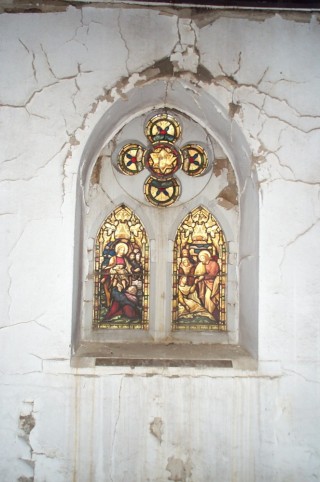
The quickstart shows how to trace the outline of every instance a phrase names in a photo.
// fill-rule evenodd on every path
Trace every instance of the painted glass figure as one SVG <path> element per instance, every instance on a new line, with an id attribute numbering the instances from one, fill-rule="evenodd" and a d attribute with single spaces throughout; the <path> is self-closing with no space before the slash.
<path id="1" fill-rule="evenodd" d="M 173 330 L 226 330 L 226 313 L 225 298 L 227 255 L 225 238 L 221 228 L 212 214 L 206 208 L 198 207 L 188 214 L 178 229 L 174 246 L 173 281 Z"/>
<path id="2" fill-rule="evenodd" d="M 145 230 L 139 218 L 126 205 L 121 205 L 110 214 L 101 227 L 96 240 L 95 265 L 95 292 L 93 324 L 95 328 L 140 329 L 146 329 L 147 325 L 149 294 L 149 246 Z"/>

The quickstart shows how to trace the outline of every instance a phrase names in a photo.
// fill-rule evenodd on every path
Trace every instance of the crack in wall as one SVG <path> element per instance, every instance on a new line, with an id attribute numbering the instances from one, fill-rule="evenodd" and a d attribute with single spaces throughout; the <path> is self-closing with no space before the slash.
<path id="1" fill-rule="evenodd" d="M 27 52 L 32 57 L 31 62 L 32 69 L 33 71 L 33 75 L 36 82 L 38 82 L 37 74 L 35 66 L 35 53 L 29 49 L 28 48 L 24 42 L 19 38 L 18 39 L 18 40 Z"/>
<path id="2" fill-rule="evenodd" d="M 192 21 L 192 19 L 188 20 L 177 17 L 177 28 L 178 40 L 171 51 L 170 60 L 172 63 L 174 72 L 191 72 L 196 73 L 198 70 L 199 61 L 200 57 L 198 48 L 197 47 L 197 37 L 196 30 Z"/>
<path id="3" fill-rule="evenodd" d="M 121 26 L 121 9 L 119 9 L 118 19 L 117 20 L 119 33 L 125 47 L 127 54 L 127 56 L 125 62 L 126 69 L 127 73 L 127 77 L 131 76 L 130 75 L 130 71 L 128 65 L 130 54 L 129 48 L 126 40 L 123 34 Z"/>
<path id="4" fill-rule="evenodd" d="M 283 123 L 289 127 L 300 131 L 307 134 L 320 129 L 320 125 L 306 126 L 300 126 L 297 122 L 304 122 L 313 120 L 317 122 L 319 121 L 320 117 L 316 115 L 301 113 L 289 103 L 286 99 L 271 95 L 271 91 L 273 86 L 277 81 L 271 85 L 270 89 L 266 91 L 262 88 L 261 84 L 271 82 L 263 80 L 264 79 L 270 67 L 267 67 L 256 84 L 248 83 L 239 83 L 236 78 L 237 73 L 239 73 L 241 66 L 241 52 L 239 52 L 238 62 L 238 66 L 232 73 L 228 74 L 224 69 L 221 63 L 219 62 L 220 69 L 223 75 L 215 76 L 213 80 L 216 85 L 219 85 L 227 81 L 229 86 L 228 91 L 231 89 L 232 101 L 232 106 L 236 107 L 236 114 L 240 113 L 241 107 L 241 100 L 239 100 L 239 95 L 242 89 L 251 89 L 256 93 L 264 96 L 262 106 L 246 99 L 244 103 L 252 106 L 258 110 L 258 116 L 262 118 L 262 114 L 268 119 L 273 119 Z M 296 117 L 295 122 L 291 122 L 283 116 L 271 114 L 265 104 L 271 100 L 273 100 L 276 104 L 279 103 L 281 111 L 285 116 L 286 112 L 283 108 L 283 103 L 289 110 L 291 115 Z M 290 83 L 292 82 L 286 79 L 279 79 L 278 82 L 286 82 Z M 233 118 L 235 113 L 234 108 L 231 112 Z M 236 96 L 238 96 L 238 100 L 236 100 Z M 270 106 L 270 107 L 274 109 L 274 106 Z M 292 83 L 298 83 L 294 81 Z"/>
<path id="5" fill-rule="evenodd" d="M 124 378 L 125 377 L 122 377 L 120 383 L 118 397 L 118 411 L 114 427 L 113 435 L 112 440 L 111 447 L 112 461 L 114 458 L 114 454 L 116 435 L 117 429 L 121 411 L 121 395 Z M 109 475 L 112 482 L 113 482 L 112 471 L 113 468 L 111 463 L 110 466 Z"/>
<path id="6" fill-rule="evenodd" d="M 294 238 L 281 247 L 283 250 L 282 258 L 281 259 L 279 265 L 281 279 L 282 281 L 283 273 L 282 267 L 286 256 L 286 252 L 288 248 L 297 242 L 300 238 L 304 236 L 316 226 L 320 221 L 320 215 L 312 224 L 302 231 L 300 233 L 296 234 Z"/>
<path id="7" fill-rule="evenodd" d="M 39 326 L 51 331 L 46 325 L 43 325 L 35 319 L 31 320 L 30 320 L 18 322 L 10 324 L 1 325 L 0 328 L 0 330 L 11 328 L 24 324 L 28 324 L 33 323 L 37 324 Z M 38 316 L 41 317 L 42 315 Z"/>
<path id="8" fill-rule="evenodd" d="M 315 384 L 320 385 L 320 380 L 318 379 L 316 379 L 308 378 L 301 373 L 291 369 L 283 368 L 283 370 L 284 374 L 289 376 L 294 375 L 295 375 L 302 378 L 305 382 Z"/>

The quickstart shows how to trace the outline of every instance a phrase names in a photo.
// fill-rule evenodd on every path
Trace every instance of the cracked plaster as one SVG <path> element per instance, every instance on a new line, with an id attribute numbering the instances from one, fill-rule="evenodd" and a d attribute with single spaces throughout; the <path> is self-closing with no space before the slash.
<path id="1" fill-rule="evenodd" d="M 17 441 L 19 415 L 23 400 L 34 400 L 36 425 L 30 434 L 35 480 L 66 482 L 76 477 L 79 482 L 90 480 L 164 480 L 168 460 L 192 460 L 192 476 L 196 480 L 222 479 L 229 480 L 289 480 L 294 482 L 319 479 L 319 310 L 318 295 L 320 286 L 318 261 L 319 219 L 319 132 L 320 126 L 318 45 L 320 30 L 316 15 L 303 16 L 304 22 L 297 22 L 288 16 L 222 12 L 190 14 L 190 10 L 158 9 L 86 7 L 48 14 L 0 15 L 1 107 L 1 235 L 4 242 L 1 273 L 1 311 L 2 375 L 1 432 L 3 439 L 0 474 L 2 481 L 34 476 L 23 460 L 26 456 L 24 441 Z M 252 151 L 252 168 L 257 174 L 260 192 L 259 346 L 261 361 L 273 360 L 280 364 L 278 376 L 263 376 L 258 372 L 204 370 L 150 370 L 102 368 L 70 369 L 73 232 L 76 177 L 81 153 L 95 124 L 117 99 L 128 96 L 132 88 L 166 72 L 188 82 L 188 90 L 194 86 L 194 103 L 199 87 L 220 101 L 222 118 L 232 108 L 232 124 L 240 127 Z M 156 413 L 167 428 L 156 452 L 150 448 L 150 423 Z M 243 261 L 250 260 L 251 252 L 243 253 Z M 212 452 L 219 453 L 219 458 L 212 462 Z M 250 184 L 249 180 L 243 183 L 243 193 Z"/>

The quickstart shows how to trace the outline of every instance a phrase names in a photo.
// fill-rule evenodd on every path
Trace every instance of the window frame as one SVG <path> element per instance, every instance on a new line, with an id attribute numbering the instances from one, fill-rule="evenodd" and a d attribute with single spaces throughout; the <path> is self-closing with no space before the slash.
<path id="1" fill-rule="evenodd" d="M 94 164 L 106 140 L 112 138 L 117 130 L 128 120 L 148 111 L 154 104 L 154 89 L 159 90 L 159 81 L 156 85 L 150 84 L 142 89 L 135 88 L 128 95 L 126 103 L 120 98 L 93 127 L 91 134 L 84 147 L 80 164 L 77 192 L 75 237 L 80 239 L 80 243 L 76 243 L 74 261 L 74 287 L 72 350 L 73 357 L 82 356 L 81 351 L 89 352 L 93 356 L 111 344 L 134 344 L 173 343 L 182 344 L 186 343 L 240 345 L 254 356 L 258 357 L 258 237 L 258 209 L 259 203 L 256 178 L 251 168 L 250 152 L 240 129 L 235 127 L 231 141 L 229 136 L 231 124 L 226 118 L 221 119 L 221 107 L 211 95 L 199 88 L 199 111 L 193 104 L 189 110 L 185 108 L 186 103 L 177 98 L 177 92 L 171 84 L 172 106 L 204 124 L 208 130 L 222 145 L 235 170 L 240 192 L 240 225 L 238 258 L 232 269 L 239 271 L 238 289 L 239 309 L 239 338 L 230 340 L 223 332 L 219 338 L 201 335 L 195 339 L 193 333 L 174 333 L 163 332 L 160 337 L 157 329 L 148 333 L 130 333 L 130 340 L 116 333 L 100 336 L 98 340 L 87 326 L 85 305 L 89 305 L 88 292 L 83 292 L 83 267 L 89 263 L 92 252 L 92 237 L 85 241 L 83 227 L 86 210 L 83 194 Z M 195 204 L 202 204 L 215 214 L 228 240 L 228 228 L 221 215 L 216 215 L 212 208 L 220 208 L 210 199 L 199 198 Z M 142 214 L 142 208 L 137 204 L 121 200 L 136 212 L 149 233 L 153 233 L 151 227 L 146 226 L 147 222 Z M 179 86 L 179 94 L 190 102 L 192 98 L 187 88 Z M 151 262 L 155 255 L 155 236 L 150 234 L 151 242 L 150 250 Z M 229 242 L 230 254 L 237 254 L 236 243 L 232 238 Z M 92 232 L 96 231 L 101 220 L 96 219 L 96 226 L 92 225 Z M 170 96 L 165 80 L 160 87 L 166 89 L 169 100 Z M 254 227 L 249 237 L 246 228 L 250 225 Z M 248 282 L 248 289 L 241 285 L 241 281 Z M 250 296 L 248 294 L 250 287 L 255 287 Z M 150 283 L 150 292 L 154 281 L 151 276 Z M 111 124 L 111 112 L 116 115 Z M 168 304 L 171 310 L 171 296 Z M 191 202 L 188 210 L 193 207 Z M 170 267 L 166 272 L 171 273 Z M 139 89 L 138 100 L 136 95 Z M 108 214 L 104 212 L 103 218 Z M 229 324 L 231 319 L 228 314 Z"/>

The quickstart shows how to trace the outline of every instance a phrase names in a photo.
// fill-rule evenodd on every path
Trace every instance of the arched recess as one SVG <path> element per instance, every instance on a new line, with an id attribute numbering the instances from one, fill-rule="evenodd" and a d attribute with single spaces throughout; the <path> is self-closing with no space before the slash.
<path id="1" fill-rule="evenodd" d="M 245 138 L 238 125 L 230 119 L 227 113 L 217 101 L 207 91 L 190 84 L 186 80 L 179 78 L 168 81 L 164 79 L 156 80 L 145 85 L 134 88 L 126 94 L 126 99 L 118 99 L 100 119 L 93 130 L 87 142 L 82 155 L 78 178 L 75 226 L 76 245 L 75 256 L 73 319 L 73 353 L 81 345 L 97 340 L 86 325 L 84 305 L 88 300 L 88 291 L 84 290 L 84 274 L 88 260 L 88 252 L 94 248 L 87 243 L 85 193 L 93 167 L 104 145 L 130 120 L 153 109 L 167 107 L 186 114 L 209 132 L 222 147 L 232 165 L 236 175 L 238 187 L 240 220 L 239 226 L 239 254 L 237 262 L 238 276 L 239 325 L 237 342 L 253 356 L 258 358 L 258 306 L 259 212 L 259 202 L 256 176 L 251 167 L 251 154 Z M 148 230 L 148 219 L 144 220 L 143 208 L 137 203 L 133 205 L 131 200 L 119 199 L 119 203 L 124 202 L 136 212 Z M 144 341 L 152 342 L 154 338 L 145 335 Z M 103 220 L 108 213 L 104 213 L 103 219 L 97 220 L 96 229 Z M 121 340 L 115 334 L 114 341 Z M 136 340 L 134 335 L 130 341 Z M 137 341 L 141 335 L 137 334 Z"/>

